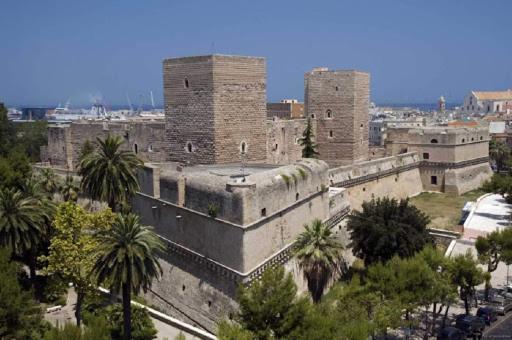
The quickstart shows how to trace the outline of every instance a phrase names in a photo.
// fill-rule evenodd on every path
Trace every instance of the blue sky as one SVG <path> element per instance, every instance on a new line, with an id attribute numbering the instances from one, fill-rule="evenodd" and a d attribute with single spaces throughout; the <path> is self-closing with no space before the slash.
<path id="1" fill-rule="evenodd" d="M 233 1 L 95 0 L 80 1 L 36 0 L 0 0 L 0 100 L 10 105 L 55 105 L 68 99 L 75 105 L 89 105 L 91 96 L 101 96 L 106 103 L 113 105 L 126 104 L 126 93 L 136 105 L 142 93 L 146 96 L 152 90 L 158 103 L 162 103 L 162 60 L 167 57 L 218 53 L 263 56 L 267 58 L 267 95 L 270 102 L 283 98 L 303 98 L 303 74 L 313 67 L 346 68 L 365 70 L 371 73 L 371 99 L 378 103 L 434 103 L 441 94 L 450 102 L 459 102 L 470 89 L 492 90 L 512 88 L 512 1 L 433 0 L 287 1 L 272 0 Z"/>

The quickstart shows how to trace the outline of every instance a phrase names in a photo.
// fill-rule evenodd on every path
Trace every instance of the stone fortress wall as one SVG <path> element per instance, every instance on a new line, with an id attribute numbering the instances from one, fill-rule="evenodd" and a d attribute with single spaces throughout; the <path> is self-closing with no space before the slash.
<path id="1" fill-rule="evenodd" d="M 302 158 L 302 147 L 299 143 L 299 138 L 301 138 L 307 123 L 305 119 L 282 119 L 274 118 L 271 120 L 267 120 L 267 164 L 277 164 L 281 165 L 286 164 L 291 164 Z M 316 130 L 316 120 L 312 120 L 313 129 Z"/>
<path id="2" fill-rule="evenodd" d="M 388 129 L 388 139 L 385 146 L 389 153 L 394 154 L 406 151 L 411 152 L 417 152 L 421 160 L 420 173 L 424 190 L 445 192 L 457 194 L 461 194 L 479 187 L 482 183 L 493 175 L 488 160 L 489 155 L 488 150 L 489 136 L 488 127 L 464 128 L 434 127 L 407 129 L 402 128 L 394 129 Z"/>
<path id="3" fill-rule="evenodd" d="M 240 150 L 246 149 L 245 156 L 247 161 L 257 161 L 264 162 L 266 158 L 266 80 L 265 59 L 257 57 L 211 55 L 209 56 L 174 58 L 164 60 L 164 96 L 167 126 L 167 143 L 169 160 L 194 164 L 212 164 L 229 163 L 240 159 Z"/>
<path id="4" fill-rule="evenodd" d="M 365 72 L 318 69 L 305 74 L 306 117 L 312 120 L 321 160 L 301 159 L 301 147 L 297 142 L 306 126 L 306 119 L 267 119 L 265 111 L 266 87 L 265 62 L 263 58 L 220 56 L 204 56 L 164 60 L 164 90 L 166 119 L 157 121 L 80 121 L 50 128 L 47 152 L 51 165 L 75 170 L 80 149 L 85 141 L 111 134 L 121 135 L 126 141 L 123 147 L 134 151 L 147 163 L 139 175 L 141 190 L 133 199 L 133 207 L 145 224 L 153 226 L 168 248 L 161 262 L 164 271 L 162 279 L 154 284 L 147 296 L 148 300 L 170 314 L 214 332 L 216 320 L 228 316 L 236 308 L 235 294 L 238 284 L 249 284 L 271 266 L 282 264 L 292 271 L 298 282 L 301 276 L 290 259 L 293 242 L 303 229 L 303 225 L 318 218 L 334 229 L 343 241 L 348 241 L 342 222 L 351 209 L 359 209 L 363 201 L 379 197 L 405 198 L 429 190 L 459 193 L 475 188 L 490 175 L 487 150 L 488 138 L 484 131 L 428 128 L 389 130 L 389 141 L 372 156 L 368 150 L 368 121 L 369 75 Z M 372 159 L 385 153 L 388 157 Z"/>
<path id="5" fill-rule="evenodd" d="M 303 229 L 303 225 L 315 218 L 337 225 L 348 211 L 348 205 L 344 199 L 342 190 L 328 191 L 328 165 L 320 160 L 304 159 L 292 165 L 281 167 L 249 167 L 244 181 L 239 177 L 237 166 L 200 166 L 181 169 L 174 164 L 149 164 L 140 174 L 141 192 L 134 197 L 133 208 L 141 217 L 143 223 L 153 226 L 158 234 L 167 242 L 169 258 L 163 260 L 164 273 L 162 279 L 154 285 L 147 298 L 171 314 L 179 317 L 179 310 L 184 310 L 203 327 L 213 331 L 218 318 L 227 316 L 233 310 L 236 288 L 241 283 L 247 283 L 260 276 L 264 269 L 277 263 L 286 264 L 290 256 L 290 246 Z M 219 208 L 218 215 L 213 217 L 208 214 L 208 204 L 214 202 Z M 182 292 L 171 294 L 171 287 L 182 287 Z M 331 199 L 335 204 L 329 204 Z"/>
<path id="6" fill-rule="evenodd" d="M 386 197 L 401 199 L 417 195 L 423 191 L 423 187 L 420 175 L 420 160 L 418 154 L 414 152 L 379 159 L 336 168 L 329 169 L 329 181 L 331 186 L 346 188 L 346 197 L 350 205 L 351 209 L 359 209 L 364 201 L 368 201 L 374 198 Z"/>
<path id="7" fill-rule="evenodd" d="M 42 160 L 44 162 L 49 162 L 51 166 L 72 171 L 76 171 L 79 161 L 78 161 L 83 145 L 87 140 L 95 144 L 98 137 L 102 139 L 109 135 L 114 135 L 121 136 L 125 142 L 121 147 L 125 150 L 130 150 L 136 153 L 139 158 L 146 162 L 156 161 L 156 162 L 165 160 L 165 153 L 163 148 L 165 136 L 165 126 L 162 120 L 136 119 L 127 121 L 89 120 L 81 120 L 66 124 L 50 125 L 48 129 L 48 143 L 45 154 L 47 158 Z"/>
<path id="8" fill-rule="evenodd" d="M 306 116 L 317 120 L 316 135 L 316 141 L 318 145 L 318 151 L 323 159 L 332 167 L 351 163 L 368 159 L 369 136 L 368 132 L 369 100 L 369 84 L 370 78 L 368 73 L 350 70 L 342 70 L 330 71 L 325 68 L 317 68 L 305 74 L 305 106 Z"/>

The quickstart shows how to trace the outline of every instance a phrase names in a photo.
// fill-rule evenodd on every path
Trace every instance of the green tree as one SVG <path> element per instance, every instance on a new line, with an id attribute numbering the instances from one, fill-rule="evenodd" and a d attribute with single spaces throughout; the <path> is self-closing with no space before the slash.
<path id="1" fill-rule="evenodd" d="M 432 307 L 432 324 L 431 334 L 435 335 L 436 320 L 444 310 L 443 326 L 444 326 L 450 305 L 456 301 L 457 295 L 457 287 L 452 283 L 451 278 L 447 269 L 451 260 L 445 257 L 444 253 L 431 246 L 427 246 L 420 252 L 416 256 L 422 259 L 430 268 L 434 276 L 434 280 L 428 294 L 430 294 L 430 300 L 429 302 Z M 425 324 L 428 332 L 428 320 L 426 320 Z M 427 312 L 429 305 L 425 306 Z"/>
<path id="2" fill-rule="evenodd" d="M 487 266 L 487 271 L 489 274 L 493 272 L 497 269 L 498 265 L 502 258 L 508 259 L 508 254 L 512 254 L 512 229 L 504 229 L 500 231 L 494 231 L 484 236 L 479 236 L 475 243 L 479 262 Z M 486 275 L 485 298 L 487 301 L 489 297 L 489 289 L 491 288 L 490 281 L 491 275 Z"/>
<path id="3" fill-rule="evenodd" d="M 133 340 L 150 340 L 156 338 L 157 331 L 154 326 L 150 318 L 148 313 L 144 308 L 133 306 L 131 309 L 132 313 L 131 336 Z M 105 308 L 105 314 L 110 330 L 112 339 L 121 339 L 123 336 L 123 322 L 124 318 L 123 305 L 116 303 Z"/>
<path id="4" fill-rule="evenodd" d="M 491 159 L 495 162 L 498 172 L 502 170 L 507 160 L 510 156 L 510 149 L 506 143 L 500 141 L 492 140 L 489 143 L 489 155 Z"/>
<path id="5" fill-rule="evenodd" d="M 40 154 L 40 148 L 47 144 L 47 123 L 44 119 L 40 121 L 29 122 L 18 124 L 16 124 L 16 138 L 15 143 L 21 148 L 21 152 L 29 157 L 32 162 L 37 162 L 41 161 Z"/>
<path id="6" fill-rule="evenodd" d="M 319 305 L 315 305 L 317 312 L 311 314 L 313 318 L 305 327 L 303 339 L 367 339 L 373 335 L 385 335 L 388 328 L 397 328 L 402 325 L 402 307 L 398 300 L 386 299 L 384 295 L 366 284 L 362 284 L 358 276 L 354 276 L 350 283 L 336 283 L 327 294 Z"/>
<path id="7" fill-rule="evenodd" d="M 107 202 L 110 208 L 115 212 L 119 204 L 128 200 L 139 188 L 136 171 L 142 164 L 133 152 L 119 149 L 123 143 L 121 136 L 112 136 L 108 135 L 104 140 L 98 139 L 99 149 L 85 156 L 81 161 L 79 167 L 79 174 L 82 178 L 81 187 L 91 198 Z"/>
<path id="8" fill-rule="evenodd" d="M 18 151 L 19 147 L 13 150 L 5 157 L 0 157 L 0 188 L 14 188 L 21 189 L 26 179 L 31 177 L 31 173 L 32 171 L 28 157 L 23 153 Z"/>
<path id="9" fill-rule="evenodd" d="M 59 187 L 59 191 L 62 196 L 63 200 L 66 202 L 77 202 L 78 199 L 79 187 L 75 182 L 73 176 L 69 175 L 67 175 L 64 181 Z"/>
<path id="10" fill-rule="evenodd" d="M 364 260 L 366 265 L 378 262 L 386 262 L 396 255 L 403 257 L 410 257 L 425 247 L 433 242 L 426 228 L 430 218 L 414 206 L 410 204 L 408 200 L 399 200 L 386 198 L 372 199 L 368 202 L 363 202 L 362 211 L 354 211 L 348 218 L 347 228 L 350 233 L 352 251 L 354 255 Z"/>
<path id="11" fill-rule="evenodd" d="M 110 330 L 106 319 L 98 317 L 90 319 L 87 327 L 77 326 L 67 322 L 63 327 L 57 326 L 45 333 L 44 340 L 108 340 L 112 339 L 110 335 Z"/>
<path id="12" fill-rule="evenodd" d="M 44 224 L 47 217 L 38 200 L 32 197 L 24 197 L 22 193 L 14 189 L 4 189 L 0 191 L 0 244 L 9 247 L 16 256 L 22 256 L 28 254 L 33 254 L 35 249 L 41 240 Z M 31 280 L 35 278 L 36 270 L 36 265 L 35 260 L 29 262 Z"/>
<path id="13" fill-rule="evenodd" d="M 302 138 L 299 138 L 299 143 L 302 147 L 302 158 L 316 158 L 319 154 L 317 151 L 317 144 L 313 141 L 314 137 L 312 124 L 310 118 L 308 118 L 306 127 L 302 135 Z"/>
<path id="14" fill-rule="evenodd" d="M 330 228 L 319 219 L 315 219 L 310 226 L 305 224 L 305 231 L 299 235 L 294 245 L 294 253 L 298 260 L 299 266 L 301 268 L 308 283 L 308 288 L 315 303 L 320 301 L 324 291 L 330 281 L 337 275 L 341 273 L 341 266 L 343 262 L 342 253 L 343 247 L 341 244 L 331 232 Z"/>
<path id="15" fill-rule="evenodd" d="M 475 294 L 475 287 L 484 282 L 484 272 L 479 268 L 470 251 L 465 254 L 454 257 L 447 269 L 450 274 L 452 282 L 459 288 L 460 297 L 464 302 L 466 314 L 469 314 L 469 301 Z"/>
<path id="16" fill-rule="evenodd" d="M 131 292 L 138 293 L 142 288 L 145 292 L 151 285 L 152 280 L 161 276 L 161 269 L 158 259 L 158 253 L 164 250 L 163 244 L 156 234 L 149 228 L 141 225 L 138 217 L 132 213 L 125 216 L 118 215 L 111 229 L 100 234 L 100 244 L 97 249 L 99 257 L 93 269 L 97 277 L 97 284 L 108 283 L 113 293 L 122 291 L 123 307 L 123 321 L 124 325 L 123 334 L 126 339 L 131 339 Z"/>
<path id="17" fill-rule="evenodd" d="M 487 192 L 490 192 L 502 195 L 508 204 L 512 204 L 512 176 L 499 174 L 494 174 L 491 179 L 487 181 L 482 185 L 482 189 Z"/>
<path id="18" fill-rule="evenodd" d="M 218 325 L 218 332 L 217 336 L 219 340 L 253 340 L 256 336 L 251 332 L 243 328 L 240 324 L 234 322 L 230 322 L 226 320 L 221 320 Z"/>
<path id="19" fill-rule="evenodd" d="M 9 153 L 12 148 L 15 137 L 15 128 L 12 122 L 8 118 L 7 114 L 7 110 L 3 103 L 0 103 L 0 157 L 5 156 Z"/>
<path id="20" fill-rule="evenodd" d="M 283 267 L 267 269 L 263 274 L 260 280 L 254 281 L 250 287 L 241 287 L 238 294 L 239 311 L 235 318 L 242 327 L 244 329 L 254 334 L 254 339 L 285 338 L 294 338 L 298 336 L 304 321 L 308 312 L 309 304 L 306 298 L 297 298 L 297 288 L 290 273 L 285 274 Z"/>
<path id="21" fill-rule="evenodd" d="M 97 237 L 98 233 L 108 229 L 113 222 L 114 216 L 110 210 L 105 210 L 98 213 L 88 213 L 80 206 L 70 202 L 59 205 L 53 225 L 54 229 L 54 234 L 50 242 L 49 251 L 49 255 L 40 258 L 47 263 L 45 270 L 47 274 L 60 276 L 67 282 L 72 282 L 77 294 L 77 300 L 75 310 L 75 314 L 78 326 L 80 326 L 82 318 L 82 305 L 86 294 L 95 289 L 94 285 L 94 281 L 91 276 L 93 267 L 99 259 L 99 255 L 97 249 L 100 243 Z"/>
<path id="22" fill-rule="evenodd" d="M 10 251 L 5 248 L 0 248 L 0 339 L 40 339 L 42 336 L 47 326 L 42 319 L 42 314 L 40 308 L 33 299 L 31 293 L 23 290 L 17 279 L 20 269 L 15 262 L 10 262 Z"/>

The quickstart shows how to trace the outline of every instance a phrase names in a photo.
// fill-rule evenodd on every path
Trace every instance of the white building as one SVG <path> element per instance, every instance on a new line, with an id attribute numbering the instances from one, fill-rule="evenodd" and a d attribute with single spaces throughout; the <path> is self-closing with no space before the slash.
<path id="1" fill-rule="evenodd" d="M 465 97 L 463 105 L 460 109 L 461 113 L 472 114 L 485 114 L 508 113 L 512 112 L 512 90 L 509 90 L 503 91 L 472 91 Z"/>

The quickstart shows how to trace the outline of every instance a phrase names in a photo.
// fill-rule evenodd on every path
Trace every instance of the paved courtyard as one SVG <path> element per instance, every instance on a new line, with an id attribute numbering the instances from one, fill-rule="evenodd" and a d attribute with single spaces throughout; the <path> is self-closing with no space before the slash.
<path id="1" fill-rule="evenodd" d="M 497 194 L 483 195 L 476 205 L 473 212 L 468 217 L 464 225 L 464 234 L 462 238 L 475 241 L 478 236 L 486 234 L 499 229 L 510 227 L 510 216 L 512 212 L 512 206 L 506 203 L 503 197 Z"/>
<path id="2" fill-rule="evenodd" d="M 479 198 L 472 211 L 464 224 L 464 232 L 462 238 L 457 240 L 454 248 L 449 256 L 453 257 L 460 254 L 464 254 L 469 251 L 476 257 L 477 253 L 474 244 L 478 236 L 483 236 L 490 232 L 504 228 L 512 228 L 511 223 L 510 216 L 512 212 L 512 205 L 506 203 L 501 195 L 493 194 L 486 194 Z M 491 285 L 496 288 L 501 288 L 505 286 L 507 281 L 507 273 L 509 276 L 509 284 L 512 283 L 512 277 L 510 277 L 512 273 L 512 268 L 508 268 L 504 263 L 499 263 L 498 268 L 492 274 Z M 487 270 L 485 266 L 481 266 L 483 270 Z"/>

